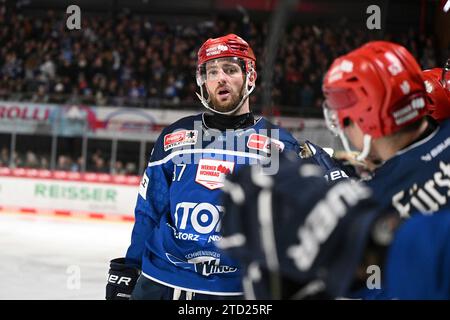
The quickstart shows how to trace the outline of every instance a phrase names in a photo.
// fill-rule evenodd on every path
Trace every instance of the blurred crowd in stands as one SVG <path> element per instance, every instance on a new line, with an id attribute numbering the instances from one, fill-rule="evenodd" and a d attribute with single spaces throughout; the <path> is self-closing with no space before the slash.
<path id="1" fill-rule="evenodd" d="M 342 54 L 374 38 L 376 34 L 353 29 L 347 23 L 324 25 L 309 25 L 295 24 L 290 26 L 281 44 L 275 64 L 271 66 L 263 66 L 264 56 L 263 49 L 268 32 L 268 24 L 250 22 L 216 20 L 193 25 L 175 25 L 170 23 L 154 22 L 143 16 L 120 14 L 113 20 L 110 15 L 95 15 L 83 14 L 81 30 L 67 30 L 65 13 L 48 12 L 42 18 L 9 11 L 0 6 L 0 99 L 66 103 L 86 103 L 98 105 L 125 105 L 145 107 L 155 107 L 162 103 L 179 107 L 197 105 L 195 75 L 197 51 L 202 42 L 209 38 L 232 32 L 240 35 L 249 42 L 257 57 L 257 69 L 261 77 L 263 68 L 274 68 L 272 97 L 275 105 L 293 107 L 298 110 L 305 107 L 319 107 L 322 101 L 321 88 L 322 76 L 334 57 Z M 384 39 L 398 42 L 406 46 L 419 60 L 423 69 L 437 66 L 435 42 L 432 36 L 419 35 L 414 31 L 398 34 L 385 34 Z M 263 90 L 259 89 L 251 97 L 253 106 L 260 104 Z"/>
<path id="2" fill-rule="evenodd" d="M 125 162 L 118 160 L 115 161 L 112 168 L 110 162 L 101 150 L 96 150 L 93 154 L 89 156 L 85 167 L 81 156 L 76 159 L 66 154 L 62 154 L 58 155 L 55 164 L 55 170 L 77 172 L 83 172 L 108 173 L 116 175 L 138 175 L 138 168 L 134 162 Z M 20 168 L 39 169 L 51 169 L 51 162 L 50 155 L 46 154 L 37 154 L 30 150 L 23 152 L 14 152 L 11 160 L 9 148 L 3 147 L 0 150 L 0 167 Z"/>

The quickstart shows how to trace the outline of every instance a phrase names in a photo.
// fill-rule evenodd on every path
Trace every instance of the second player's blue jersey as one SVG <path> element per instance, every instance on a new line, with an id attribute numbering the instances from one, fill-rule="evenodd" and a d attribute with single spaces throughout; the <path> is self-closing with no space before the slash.
<path id="1" fill-rule="evenodd" d="M 276 156 L 279 150 L 291 150 L 299 153 L 299 146 L 296 140 L 286 131 L 261 118 L 251 127 L 244 129 L 222 131 L 207 128 L 202 114 L 181 119 L 163 130 L 154 147 L 148 167 L 145 171 L 141 183 L 135 211 L 136 220 L 132 236 L 132 241 L 127 253 L 127 261 L 141 266 L 143 275 L 157 282 L 173 287 L 201 293 L 221 295 L 241 295 L 241 279 L 237 264 L 217 249 L 214 243 L 220 239 L 221 218 L 225 214 L 221 199 L 226 175 L 234 173 L 245 165 L 251 165 L 267 159 L 270 154 L 274 156 L 267 170 L 277 170 Z"/>
<path id="2" fill-rule="evenodd" d="M 409 217 L 412 213 L 417 212 L 428 214 L 444 209 L 450 209 L 450 121 L 446 120 L 435 131 L 423 139 L 398 152 L 395 156 L 384 163 L 380 168 L 376 170 L 373 178 L 366 183 L 372 188 L 375 198 L 387 208 L 392 207 L 403 217 Z"/>

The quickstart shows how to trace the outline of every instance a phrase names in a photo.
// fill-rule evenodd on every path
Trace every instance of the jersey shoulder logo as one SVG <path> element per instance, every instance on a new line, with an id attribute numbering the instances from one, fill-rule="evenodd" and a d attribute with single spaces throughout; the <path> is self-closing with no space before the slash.
<path id="1" fill-rule="evenodd" d="M 176 147 L 178 147 L 188 145 L 192 145 L 196 143 L 198 135 L 198 131 L 196 130 L 180 130 L 182 131 L 178 131 L 168 134 L 167 133 L 164 137 L 164 151 L 167 151 Z"/>
<path id="2" fill-rule="evenodd" d="M 273 146 L 275 146 L 279 151 L 283 151 L 284 147 L 284 143 L 276 139 L 270 138 L 267 136 L 259 134 L 254 133 L 250 135 L 247 143 L 247 147 L 250 149 L 258 150 L 262 151 L 266 153 L 270 153 Z"/>

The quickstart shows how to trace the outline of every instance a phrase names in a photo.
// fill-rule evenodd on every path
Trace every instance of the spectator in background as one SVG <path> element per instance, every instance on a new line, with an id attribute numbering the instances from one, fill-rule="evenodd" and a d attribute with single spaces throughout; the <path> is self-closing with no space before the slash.
<path id="1" fill-rule="evenodd" d="M 58 158 L 56 168 L 56 170 L 66 171 L 70 171 L 71 170 L 72 162 L 70 158 L 68 156 L 64 155 L 60 155 Z"/>
<path id="2" fill-rule="evenodd" d="M 25 164 L 23 165 L 27 168 L 39 168 L 40 166 L 38 159 L 38 158 L 35 153 L 31 151 L 27 151 L 25 159 Z"/>
<path id="3" fill-rule="evenodd" d="M 11 167 L 14 168 L 20 168 L 24 167 L 24 162 L 22 156 L 20 156 L 15 150 L 13 153 L 13 163 Z"/>
<path id="4" fill-rule="evenodd" d="M 46 170 L 50 169 L 50 164 L 49 159 L 48 157 L 43 155 L 43 156 L 40 157 L 40 168 L 42 169 L 46 169 Z"/>
<path id="5" fill-rule="evenodd" d="M 8 167 L 9 165 L 10 160 L 9 149 L 5 147 L 2 147 L 0 154 L 0 166 L 4 167 Z"/>
<path id="6" fill-rule="evenodd" d="M 184 102 L 191 106 L 196 88 L 195 80 L 190 76 L 195 69 L 194 59 L 197 39 L 233 32 L 249 35 L 249 42 L 255 49 L 255 54 L 261 56 L 268 31 L 267 23 L 254 23 L 242 7 L 236 18 L 227 21 L 219 19 L 195 24 L 178 24 L 149 21 L 140 15 L 116 14 L 114 25 L 109 15 L 84 16 L 83 20 L 84 28 L 78 31 L 67 31 L 65 24 L 54 12 L 49 12 L 44 16 L 31 16 L 16 12 L 15 8 L 0 4 L 0 19 L 2 26 L 0 33 L 0 98 L 13 99 L 18 92 L 29 100 L 31 95 L 33 102 L 61 102 L 62 97 L 73 103 L 85 102 L 100 105 L 106 104 L 157 107 L 163 102 L 182 106 Z M 275 65 L 273 95 L 275 104 L 308 107 L 320 106 L 322 101 L 321 94 L 321 82 L 325 72 L 334 58 L 357 47 L 374 38 L 373 34 L 355 30 L 348 21 L 342 19 L 331 27 L 324 23 L 312 26 L 296 23 L 288 27 L 284 41 L 280 46 Z M 386 38 L 401 39 L 401 43 L 411 50 L 421 63 L 423 70 L 437 66 L 435 42 L 431 35 L 419 35 L 412 29 L 398 34 L 387 34 Z M 261 92 L 257 92 L 251 100 L 260 101 Z M 305 93 L 298 93 L 299 86 Z"/>
<path id="7" fill-rule="evenodd" d="M 95 159 L 93 171 L 99 173 L 109 173 L 110 171 L 108 167 L 105 162 L 105 160 L 101 157 L 96 157 Z"/>
<path id="8" fill-rule="evenodd" d="M 114 166 L 112 174 L 118 175 L 122 175 L 125 174 L 125 170 L 122 161 L 116 161 L 114 164 Z"/>
<path id="9" fill-rule="evenodd" d="M 72 163 L 71 170 L 73 172 L 82 172 L 84 163 L 83 157 L 81 156 L 77 158 L 77 160 Z"/>
<path id="10" fill-rule="evenodd" d="M 300 105 L 303 107 L 313 106 L 314 98 L 314 92 L 310 84 L 308 83 L 305 84 L 305 85 L 301 87 L 300 92 Z"/>
<path id="11" fill-rule="evenodd" d="M 125 174 L 128 175 L 136 175 L 137 173 L 137 168 L 135 163 L 131 162 L 127 162 L 127 163 L 125 167 Z"/>

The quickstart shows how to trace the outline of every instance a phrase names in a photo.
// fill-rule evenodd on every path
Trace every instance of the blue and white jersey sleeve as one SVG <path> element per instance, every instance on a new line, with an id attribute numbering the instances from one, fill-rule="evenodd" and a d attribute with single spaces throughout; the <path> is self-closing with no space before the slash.
<path id="1" fill-rule="evenodd" d="M 145 242 L 152 233 L 153 229 L 158 225 L 160 219 L 164 214 L 168 214 L 170 210 L 169 190 L 172 177 L 173 170 L 170 163 L 163 163 L 164 155 L 163 143 L 164 131 L 158 139 L 152 152 L 148 166 L 145 171 L 141 180 L 135 208 L 135 222 L 132 234 L 131 244 L 128 249 L 126 256 L 126 262 L 141 266 L 143 252 L 145 246 Z"/>

